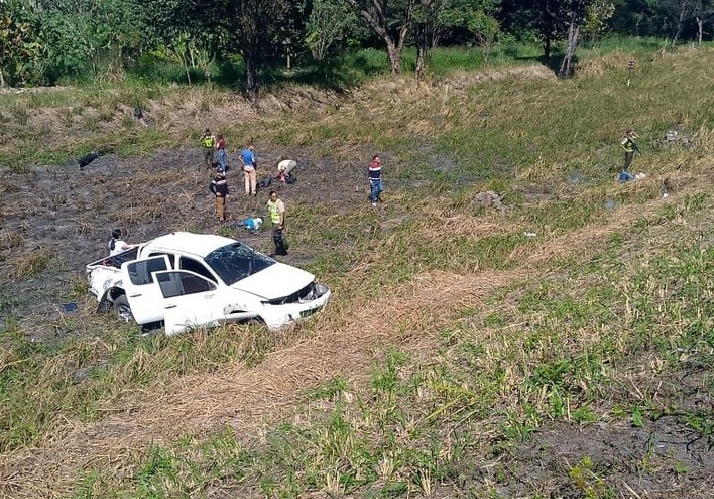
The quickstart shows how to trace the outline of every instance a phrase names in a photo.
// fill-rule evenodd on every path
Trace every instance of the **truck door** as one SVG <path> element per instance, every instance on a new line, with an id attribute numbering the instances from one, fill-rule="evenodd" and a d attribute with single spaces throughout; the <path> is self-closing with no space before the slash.
<path id="1" fill-rule="evenodd" d="M 156 272 L 170 269 L 168 258 L 162 255 L 144 259 L 126 262 L 121 265 L 122 285 L 126 293 L 126 297 L 134 319 L 140 325 L 163 320 L 163 299 L 159 286 L 155 285 L 154 277 Z"/>
<path id="2" fill-rule="evenodd" d="M 156 272 L 155 276 L 163 299 L 163 311 L 165 331 L 168 336 L 203 326 L 218 326 L 225 318 L 225 312 L 223 304 L 217 297 L 217 288 L 216 284 L 197 273 L 185 270 Z"/>

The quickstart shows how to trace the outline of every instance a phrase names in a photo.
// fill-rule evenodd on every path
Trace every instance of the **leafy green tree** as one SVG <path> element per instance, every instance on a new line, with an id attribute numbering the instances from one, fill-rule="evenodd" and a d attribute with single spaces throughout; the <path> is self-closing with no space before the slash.
<path id="1" fill-rule="evenodd" d="M 307 32 L 305 41 L 315 59 L 320 61 L 324 60 L 333 48 L 353 35 L 359 32 L 360 20 L 352 7 L 343 0 L 313 0 L 312 7 L 307 24 Z"/>
<path id="2" fill-rule="evenodd" d="M 36 16 L 41 38 L 46 48 L 45 55 L 49 80 L 68 75 L 75 77 L 79 75 L 95 76 L 105 73 L 118 73 L 122 71 L 127 58 L 135 54 L 139 45 L 142 28 L 137 15 L 137 0 L 35 0 Z"/>
<path id="3" fill-rule="evenodd" d="M 392 74 L 398 74 L 401 70 L 401 55 L 406 37 L 409 32 L 413 20 L 415 0 L 346 0 L 362 18 L 386 44 L 390 67 Z"/>
<path id="4" fill-rule="evenodd" d="M 31 23 L 25 20 L 28 16 L 28 4 L 0 0 L 0 87 L 6 87 L 8 83 L 12 85 L 23 82 L 30 71 L 39 58 L 42 46 L 33 31 Z"/>
<path id="5" fill-rule="evenodd" d="M 195 1 L 173 0 L 145 0 L 142 8 L 145 22 L 154 21 L 150 31 L 155 40 L 159 40 L 166 44 L 173 44 L 181 36 L 188 36 L 197 40 L 211 40 L 210 47 L 203 45 L 213 56 L 220 56 L 234 51 L 240 54 L 244 63 L 244 84 L 247 95 L 253 102 L 257 103 L 259 84 L 259 69 L 264 62 L 278 56 L 282 51 L 285 33 L 281 28 L 288 20 L 293 3 L 288 0 L 209 0 Z"/>
<path id="6" fill-rule="evenodd" d="M 437 45 L 439 41 L 448 38 L 459 43 L 465 42 L 469 43 L 474 42 L 484 48 L 486 55 L 500 27 L 494 16 L 498 4 L 498 0 L 420 0 L 415 6 L 413 24 L 414 41 L 417 49 L 416 68 L 417 77 L 421 78 L 425 65 L 425 60 L 429 49 Z M 454 36 L 458 32 L 460 36 Z"/>

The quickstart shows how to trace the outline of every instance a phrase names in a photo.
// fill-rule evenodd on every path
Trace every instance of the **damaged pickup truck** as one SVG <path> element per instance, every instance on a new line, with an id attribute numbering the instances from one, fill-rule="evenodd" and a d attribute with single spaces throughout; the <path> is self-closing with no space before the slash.
<path id="1" fill-rule="evenodd" d="M 86 266 L 90 291 L 99 301 L 98 312 L 106 312 L 113 308 L 121 320 L 128 322 L 134 321 L 145 329 L 163 325 L 167 335 L 177 334 L 194 328 L 216 326 L 223 323 L 256 321 L 264 323 L 269 329 L 276 329 L 322 310 L 332 295 L 327 285 L 317 283 L 314 274 L 276 261 L 235 240 L 215 235 L 205 235 L 182 232 L 175 232 L 152 240 L 112 257 L 107 257 Z"/>

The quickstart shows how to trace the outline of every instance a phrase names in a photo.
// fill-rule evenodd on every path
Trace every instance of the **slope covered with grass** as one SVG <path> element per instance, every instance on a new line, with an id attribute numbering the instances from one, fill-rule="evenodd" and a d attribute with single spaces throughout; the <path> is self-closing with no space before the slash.
<path id="1" fill-rule="evenodd" d="M 626 62 L 633 54 L 617 52 L 583 62 L 580 78 L 560 83 L 539 66 L 456 73 L 418 85 L 407 78 L 373 80 L 343 96 L 290 87 L 267 101 L 263 114 L 248 114 L 251 136 L 260 138 L 263 149 L 289 148 L 325 160 L 300 174 L 314 188 L 291 201 L 291 244 L 314 255 L 303 263 L 335 289 L 329 309 L 313 321 L 274 336 L 256 328 L 234 326 L 177 338 L 137 339 L 134 332 L 88 314 L 71 326 L 77 335 L 59 346 L 31 343 L 19 324 L 9 321 L 2 335 L 0 494 L 18 497 L 708 497 L 714 474 L 712 455 L 712 321 L 711 152 L 714 145 L 712 50 L 704 48 L 640 57 L 631 87 L 624 84 Z M 245 125 L 231 120 L 240 105 L 215 90 L 181 99 L 170 93 L 155 96 L 156 127 L 116 137 L 115 146 L 174 143 L 193 137 L 188 123 L 211 118 L 235 137 L 245 137 Z M 613 181 L 621 160 L 618 139 L 626 126 L 633 126 L 642 137 L 633 170 L 647 173 L 645 179 L 623 185 Z M 365 201 L 363 164 L 373 151 L 381 152 L 385 165 L 385 204 L 373 211 Z M 505 209 L 494 210 L 474 202 L 477 193 L 490 189 L 504 195 Z M 666 144 L 665 134 L 673 128 L 694 145 Z M 50 134 L 60 152 L 67 150 L 58 134 Z M 675 191 L 661 197 L 667 177 Z"/>

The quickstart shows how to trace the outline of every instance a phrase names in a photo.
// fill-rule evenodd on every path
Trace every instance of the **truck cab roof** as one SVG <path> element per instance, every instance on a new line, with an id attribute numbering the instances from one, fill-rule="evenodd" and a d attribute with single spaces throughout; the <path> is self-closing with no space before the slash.
<path id="1" fill-rule="evenodd" d="M 171 253 L 176 253 L 191 254 L 199 257 L 204 258 L 217 249 L 235 243 L 232 239 L 216 235 L 202 234 L 196 234 L 185 232 L 176 232 L 158 237 L 146 243 L 141 252 L 151 251 Z"/>

